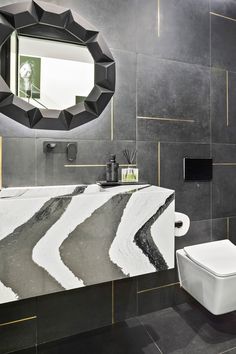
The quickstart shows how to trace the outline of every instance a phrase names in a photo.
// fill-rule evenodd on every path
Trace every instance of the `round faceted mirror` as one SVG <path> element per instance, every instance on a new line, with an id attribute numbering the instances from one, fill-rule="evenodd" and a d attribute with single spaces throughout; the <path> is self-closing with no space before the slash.
<path id="1" fill-rule="evenodd" d="M 14 120 L 28 127 L 36 129 L 63 130 L 70 130 L 96 119 L 106 107 L 114 93 L 115 87 L 115 61 L 101 34 L 98 30 L 78 14 L 72 10 L 42 1 L 33 0 L 0 7 L 0 51 L 1 59 L 0 92 L 0 112 Z M 12 68 L 9 79 L 8 71 L 9 63 Z M 9 41 L 11 53 L 11 64 L 9 60 Z M 14 37 L 10 38 L 15 29 Z"/>
<path id="2" fill-rule="evenodd" d="M 87 47 L 86 46 L 77 44 L 19 35 L 14 32 L 11 38 L 11 57 L 10 84 L 11 91 L 15 93 L 17 96 L 38 108 L 43 109 L 61 110 L 84 101 L 94 87 L 94 61 Z"/>

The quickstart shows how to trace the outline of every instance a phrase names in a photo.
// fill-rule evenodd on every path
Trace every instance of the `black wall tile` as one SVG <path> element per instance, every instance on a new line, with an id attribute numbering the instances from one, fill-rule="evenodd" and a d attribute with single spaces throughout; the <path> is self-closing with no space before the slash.
<path id="1" fill-rule="evenodd" d="M 208 242 L 210 242 L 212 239 L 211 235 L 212 231 L 212 221 L 210 220 L 204 220 L 200 221 L 196 221 L 190 222 L 190 226 L 189 230 L 186 235 L 185 235 L 181 237 L 176 237 L 175 239 L 175 243 L 176 249 L 181 249 L 187 246 L 203 243 Z"/>
<path id="2" fill-rule="evenodd" d="M 236 125 L 235 118 L 236 112 L 235 105 L 236 83 L 236 74 L 231 72 L 226 72 L 225 70 L 221 70 L 213 68 L 211 74 L 211 108 L 212 130 L 212 138 L 213 142 L 218 143 L 236 143 Z"/>
<path id="3" fill-rule="evenodd" d="M 213 189 L 212 202 L 213 218 L 219 218 L 231 216 L 236 216 L 236 208 L 235 199 L 236 195 L 234 182 L 236 177 L 236 165 L 235 167 L 236 159 L 236 145 L 213 144 L 212 149 L 213 157 L 215 165 L 213 167 Z M 226 165 L 223 164 L 226 163 Z"/>
<path id="4" fill-rule="evenodd" d="M 93 329 L 111 324 L 112 318 L 112 288 L 111 283 L 105 283 L 97 286 L 92 286 L 55 294 L 39 297 L 37 305 L 37 336 L 38 344 L 47 342 Z"/>
<path id="5" fill-rule="evenodd" d="M 210 137 L 209 103 L 210 93 L 210 72 L 208 68 L 196 65 L 192 65 L 168 60 L 159 60 L 158 58 L 145 55 L 138 55 L 137 82 L 137 107 L 138 117 L 163 118 L 169 120 L 143 119 L 138 118 L 138 140 L 178 141 L 191 141 L 208 142 Z"/>
<path id="6" fill-rule="evenodd" d="M 169 284 L 178 282 L 178 277 L 176 268 L 165 271 L 157 272 L 143 275 L 139 276 L 137 280 L 138 282 L 138 291 L 143 290 L 151 289 L 154 288 Z"/>
<path id="7" fill-rule="evenodd" d="M 36 319 L 32 319 L 34 320 L 30 320 L 12 324 L 4 326 L 0 328 L 0 353 L 3 354 L 16 351 L 20 349 L 29 348 L 35 345 L 36 341 Z"/>
<path id="8" fill-rule="evenodd" d="M 236 217 L 230 217 L 229 220 L 229 237 L 230 241 L 234 243 L 236 246 Z"/>
<path id="9" fill-rule="evenodd" d="M 174 189 L 176 194 L 176 205 L 175 207 L 176 211 L 185 213 L 189 216 L 191 221 L 210 219 L 211 217 L 210 213 L 211 197 L 211 182 L 188 181 L 184 181 L 183 176 L 183 157 L 202 158 L 206 158 L 210 157 L 210 145 L 206 144 L 191 144 L 183 143 L 179 144 L 171 143 L 163 143 L 160 147 L 160 151 L 161 161 L 160 166 L 161 174 L 160 185 L 167 188 Z"/>
<path id="10" fill-rule="evenodd" d="M 3 138 L 3 165 L 2 169 L 3 171 L 3 187 L 22 186 L 34 186 L 36 183 L 36 164 L 35 141 L 33 138 L 28 138 L 24 139 L 20 138 Z"/>
<path id="11" fill-rule="evenodd" d="M 114 282 L 114 321 L 117 322 L 121 321 L 128 318 L 135 316 L 137 311 L 137 279 L 135 278 L 129 278 L 120 280 Z"/>
<path id="12" fill-rule="evenodd" d="M 138 314 L 141 315 L 150 312 L 159 310 L 175 305 L 180 304 L 187 301 L 189 297 L 185 291 L 180 288 L 179 284 L 174 285 L 162 287 L 148 291 L 144 292 L 138 292 Z"/>
<path id="13" fill-rule="evenodd" d="M 212 12 L 226 16 L 232 18 L 236 18 L 236 4 L 234 0 L 223 0 L 225 1 L 219 0 L 210 0 L 211 10 Z"/>
<path id="14" fill-rule="evenodd" d="M 156 185 L 158 185 L 158 143 L 155 142 L 139 141 L 137 143 L 137 162 L 139 170 L 139 179 L 142 181 L 146 181 L 151 184 Z"/>
<path id="15" fill-rule="evenodd" d="M 114 127 L 113 138 L 116 140 L 136 140 L 136 53 L 131 52 L 127 51 L 123 51 L 113 50 L 112 52 L 114 56 L 116 63 L 116 88 L 115 93 L 113 97 L 113 109 Z"/>
<path id="16" fill-rule="evenodd" d="M 228 237 L 228 232 L 227 227 L 228 229 L 227 222 L 227 218 L 221 218 L 217 219 L 213 219 L 212 222 L 212 240 L 215 241 L 225 239 Z"/>
<path id="17" fill-rule="evenodd" d="M 219 16 L 211 15 L 211 66 L 219 68 L 234 71 L 236 71 L 236 49 L 234 43 L 236 31 L 236 22 Z"/>
<path id="18" fill-rule="evenodd" d="M 171 59 L 190 63 L 194 63 L 208 65 L 210 60 L 209 43 L 210 20 L 209 19 L 209 1 L 201 0 L 197 1 L 191 0 L 160 0 L 159 5 L 159 38 L 158 35 L 158 2 L 154 0 L 145 1 L 137 0 L 137 51 L 142 53 L 155 54 L 162 58 Z"/>
<path id="19" fill-rule="evenodd" d="M 54 0 L 53 2 L 65 7 L 70 8 L 77 12 L 99 30 L 104 37 L 110 48 L 117 49 L 121 49 L 135 51 L 135 40 L 136 18 L 134 9 L 136 0 L 100 0 L 99 2 L 96 0 L 68 0 L 66 3 L 62 0 Z"/>

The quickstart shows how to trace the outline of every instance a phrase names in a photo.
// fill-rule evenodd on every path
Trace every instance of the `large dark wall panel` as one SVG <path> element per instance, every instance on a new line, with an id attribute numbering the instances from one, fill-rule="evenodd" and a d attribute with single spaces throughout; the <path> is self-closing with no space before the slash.
<path id="1" fill-rule="evenodd" d="M 170 0 L 151 0 L 145 1 L 141 0 L 137 0 L 137 49 L 138 53 L 142 53 L 155 54 L 162 58 L 197 64 L 209 65 L 210 59 L 209 43 L 210 45 L 209 34 L 210 29 L 209 20 L 209 1 L 201 0 L 180 0 L 176 1 Z"/>
<path id="2" fill-rule="evenodd" d="M 174 141 L 191 141 L 208 142 L 210 137 L 209 103 L 210 95 L 210 73 L 208 68 L 200 66 L 166 60 L 159 60 L 154 56 L 138 55 L 137 88 L 137 97 L 138 103 L 137 107 L 138 121 L 138 139 L 143 140 Z"/>
<path id="3" fill-rule="evenodd" d="M 53 3 L 71 8 L 96 26 L 105 38 L 116 61 L 117 79 L 116 91 L 112 100 L 98 119 L 68 132 L 30 130 L 0 114 L 0 134 L 3 138 L 3 181 L 5 186 L 92 183 L 105 177 L 105 164 L 110 153 L 116 153 L 120 164 L 126 163 L 121 152 L 124 148 L 137 149 L 137 164 L 140 170 L 141 180 L 176 190 L 176 210 L 189 214 L 191 221 L 190 229 L 186 236 L 176 239 L 176 248 L 227 238 L 236 244 L 236 198 L 235 191 L 236 169 L 236 111 L 235 107 L 236 87 L 236 0 L 68 0 L 66 6 L 62 0 L 47 0 Z M 8 345 L 9 351 L 27 347 L 113 323 L 132 316 L 186 301 L 186 294 L 180 289 L 176 269 L 159 274 L 155 273 L 122 281 L 104 284 L 18 303 L 16 311 L 16 304 L 9 304 L 7 310 L 10 316 L 6 317 L 6 306 L 0 305 L 0 324 L 5 323 L 4 330 L 4 349 Z M 184 182 L 182 165 L 184 157 L 213 158 L 213 182 Z M 78 152 L 76 160 L 72 163 L 68 163 L 65 152 L 66 143 L 77 142 Z M 49 140 L 61 141 L 54 153 L 45 154 L 42 143 Z M 15 324 L 11 322 L 25 317 L 34 318 Z M 16 332 L 21 339 L 13 349 Z M 2 0 L 1 5 L 10 4 L 11 0 Z M 65 167 L 74 164 L 78 167 Z M 39 335 L 36 341 L 36 329 Z"/>

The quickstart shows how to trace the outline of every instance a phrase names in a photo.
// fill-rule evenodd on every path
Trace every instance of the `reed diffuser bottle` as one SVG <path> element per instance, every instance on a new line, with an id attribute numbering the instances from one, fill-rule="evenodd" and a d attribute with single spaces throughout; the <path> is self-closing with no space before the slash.
<path id="1" fill-rule="evenodd" d="M 128 168 L 123 168 L 121 172 L 122 182 L 129 182 L 131 183 L 138 182 L 138 172 L 139 172 L 138 168 L 135 168 L 133 164 L 136 157 L 136 150 L 132 152 L 131 152 L 128 150 L 124 150 L 123 152 L 124 156 L 126 159 L 128 164 Z"/>

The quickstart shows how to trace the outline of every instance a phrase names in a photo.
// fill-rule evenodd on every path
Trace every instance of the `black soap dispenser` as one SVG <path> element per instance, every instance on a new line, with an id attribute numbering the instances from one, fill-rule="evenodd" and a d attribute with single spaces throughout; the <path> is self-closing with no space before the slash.
<path id="1" fill-rule="evenodd" d="M 109 182 L 118 182 L 118 173 L 119 165 L 116 161 L 116 155 L 111 154 L 113 155 L 110 156 L 110 161 L 107 163 L 106 168 L 106 181 Z"/>

